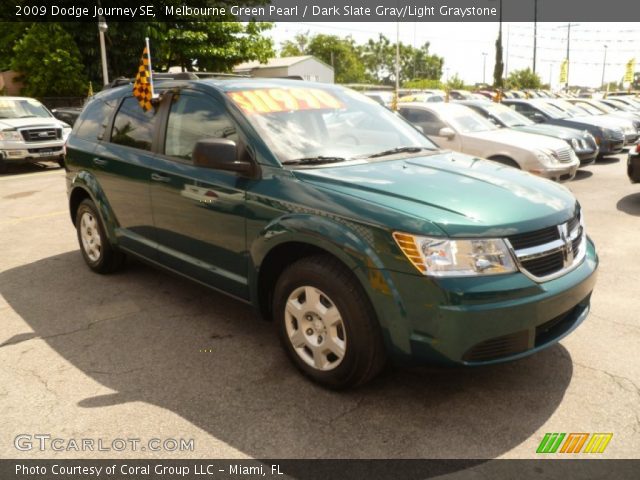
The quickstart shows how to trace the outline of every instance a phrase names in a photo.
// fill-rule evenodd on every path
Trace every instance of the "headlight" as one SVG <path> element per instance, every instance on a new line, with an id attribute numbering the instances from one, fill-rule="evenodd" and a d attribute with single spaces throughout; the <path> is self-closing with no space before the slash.
<path id="1" fill-rule="evenodd" d="M 548 150 L 544 149 L 546 150 L 534 150 L 534 153 L 539 161 L 546 164 L 553 163 L 554 163 L 555 159 L 552 151 Z"/>
<path id="2" fill-rule="evenodd" d="M 71 133 L 72 129 L 71 127 L 63 127 L 62 132 L 62 136 L 63 140 L 66 140 L 70 133 Z"/>
<path id="3" fill-rule="evenodd" d="M 580 148 L 580 143 L 576 138 L 572 138 L 571 141 L 571 145 L 574 150 L 576 150 Z"/>
<path id="4" fill-rule="evenodd" d="M 509 273 L 518 271 L 508 248 L 502 239 L 473 239 L 461 240 L 427 237 L 395 232 L 393 236 L 398 246 L 413 265 L 424 275 L 440 277 L 491 275 Z"/>
<path id="5" fill-rule="evenodd" d="M 22 141 L 22 137 L 20 133 L 18 131 L 14 130 L 7 130 L 5 131 L 0 131 L 0 140 L 9 141 Z"/>

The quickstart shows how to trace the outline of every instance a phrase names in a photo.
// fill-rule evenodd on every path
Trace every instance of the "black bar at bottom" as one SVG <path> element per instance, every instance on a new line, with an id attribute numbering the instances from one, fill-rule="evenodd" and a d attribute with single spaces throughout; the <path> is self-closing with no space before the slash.
<path id="1" fill-rule="evenodd" d="M 251 479 L 286 480 L 290 479 L 309 480 L 413 480 L 437 478 L 444 480 L 479 479 L 591 480 L 597 478 L 621 480 L 638 480 L 640 470 L 640 460 L 553 459 L 545 458 L 537 460 L 427 460 L 421 459 L 399 460 L 293 460 L 289 459 L 245 460 L 238 459 L 220 460 L 178 460 L 168 459 L 128 460 L 120 459 L 106 460 L 64 459 L 22 460 L 18 459 L 0 460 L 0 480 L 80 480 L 89 479 L 112 480 L 212 480 Z"/>

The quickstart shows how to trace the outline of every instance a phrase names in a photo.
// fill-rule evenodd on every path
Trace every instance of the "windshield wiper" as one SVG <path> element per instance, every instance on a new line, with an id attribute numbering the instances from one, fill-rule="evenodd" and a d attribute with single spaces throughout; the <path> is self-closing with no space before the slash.
<path id="1" fill-rule="evenodd" d="M 404 147 L 399 147 L 372 154 L 369 155 L 365 158 L 374 158 L 386 156 L 401 153 L 417 153 L 424 150 L 433 151 L 436 149 L 424 147 L 406 146 Z"/>
<path id="2" fill-rule="evenodd" d="M 36 118 L 36 115 L 25 115 L 17 117 L 18 118 Z"/>
<path id="3" fill-rule="evenodd" d="M 346 159 L 342 157 L 328 156 L 318 156 L 314 157 L 308 157 L 283 161 L 282 164 L 287 165 L 316 165 L 330 163 L 336 163 L 345 161 Z"/>

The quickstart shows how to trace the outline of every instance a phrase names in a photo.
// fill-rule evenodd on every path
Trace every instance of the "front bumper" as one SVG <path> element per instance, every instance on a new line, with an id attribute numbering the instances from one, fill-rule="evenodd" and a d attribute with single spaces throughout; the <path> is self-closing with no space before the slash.
<path id="1" fill-rule="evenodd" d="M 55 161 L 64 157 L 64 150 L 63 146 L 52 146 L 46 147 L 42 146 L 33 147 L 16 149 L 4 149 L 0 150 L 0 160 L 7 163 L 19 163 L 45 161 Z"/>
<path id="2" fill-rule="evenodd" d="M 640 183 L 640 153 L 633 152 L 628 155 L 627 164 L 627 173 L 629 180 L 633 183 Z"/>
<path id="3" fill-rule="evenodd" d="M 546 167 L 543 169 L 538 169 L 530 170 L 530 172 L 541 177 L 559 182 L 564 182 L 572 180 L 575 176 L 580 163 L 576 161 L 564 164 L 557 164 L 557 166 L 550 167 Z"/>
<path id="4" fill-rule="evenodd" d="M 624 140 L 603 139 L 599 146 L 600 149 L 599 156 L 615 154 L 621 153 L 623 151 L 625 144 Z"/>
<path id="5" fill-rule="evenodd" d="M 595 283 L 598 260 L 593 244 L 588 240 L 586 257 L 578 267 L 557 279 L 538 284 L 521 273 L 488 277 L 473 277 L 453 279 L 436 279 L 403 273 L 389 272 L 393 285 L 391 289 L 393 300 L 392 304 L 374 301 L 385 335 L 389 349 L 396 361 L 415 363 L 434 362 L 447 364 L 480 365 L 498 363 L 523 357 L 555 344 L 579 325 L 588 315 L 590 298 Z"/>
<path id="6" fill-rule="evenodd" d="M 637 143 L 640 136 L 638 133 L 626 133 L 625 136 L 625 140 L 624 142 L 625 146 L 634 145 Z"/>

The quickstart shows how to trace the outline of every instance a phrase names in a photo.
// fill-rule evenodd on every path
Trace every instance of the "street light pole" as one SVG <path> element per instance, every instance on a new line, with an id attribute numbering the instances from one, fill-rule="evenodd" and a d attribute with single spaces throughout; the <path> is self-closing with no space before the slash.
<path id="1" fill-rule="evenodd" d="M 105 85 L 109 83 L 106 54 L 105 39 L 104 35 L 108 28 L 107 24 L 103 16 L 100 16 L 98 23 L 99 34 L 101 54 L 101 58 L 103 79 L 103 84 Z"/>
<path id="2" fill-rule="evenodd" d="M 486 84 L 486 60 L 488 53 L 486 52 L 482 52 L 483 58 L 483 84 Z"/>
<path id="3" fill-rule="evenodd" d="M 605 87 L 605 74 L 606 66 L 607 50 L 608 46 L 606 45 L 604 45 L 604 53 L 603 66 L 602 75 L 601 88 L 604 89 Z"/>

